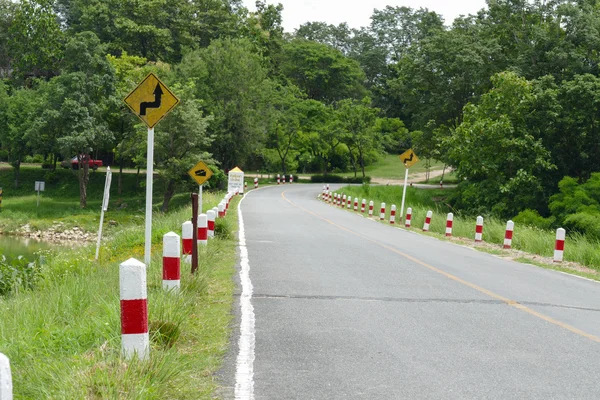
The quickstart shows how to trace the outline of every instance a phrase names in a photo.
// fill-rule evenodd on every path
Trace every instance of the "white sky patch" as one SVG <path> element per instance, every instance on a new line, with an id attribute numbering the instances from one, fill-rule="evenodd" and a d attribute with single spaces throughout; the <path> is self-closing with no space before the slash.
<path id="1" fill-rule="evenodd" d="M 414 9 L 425 8 L 442 15 L 447 25 L 451 25 L 453 20 L 460 15 L 476 14 L 481 8 L 487 8 L 485 0 L 465 0 L 459 1 L 437 0 L 315 0 L 267 0 L 268 5 L 280 3 L 284 6 L 283 17 L 283 25 L 286 32 L 292 32 L 305 22 L 320 21 L 336 25 L 346 21 L 351 28 L 357 28 L 369 25 L 371 16 L 374 9 L 383 9 L 387 6 L 406 6 Z M 255 0 L 243 0 L 245 6 L 251 11 L 255 11 Z"/>

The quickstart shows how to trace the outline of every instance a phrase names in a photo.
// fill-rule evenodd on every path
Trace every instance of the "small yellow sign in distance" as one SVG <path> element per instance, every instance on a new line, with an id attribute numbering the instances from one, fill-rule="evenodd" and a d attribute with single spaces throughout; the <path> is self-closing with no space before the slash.
<path id="1" fill-rule="evenodd" d="M 180 101 L 155 74 L 151 73 L 123 100 L 136 116 L 137 116 L 151 129 L 174 108 Z"/>
<path id="2" fill-rule="evenodd" d="M 419 159 L 412 149 L 409 149 L 399 156 L 400 159 L 405 166 L 406 168 L 410 168 L 412 165 L 416 164 L 419 160 Z"/>
<path id="3" fill-rule="evenodd" d="M 208 181 L 213 174 L 212 170 L 207 166 L 207 164 L 200 160 L 193 168 L 188 171 L 189 175 L 200 185 Z"/>

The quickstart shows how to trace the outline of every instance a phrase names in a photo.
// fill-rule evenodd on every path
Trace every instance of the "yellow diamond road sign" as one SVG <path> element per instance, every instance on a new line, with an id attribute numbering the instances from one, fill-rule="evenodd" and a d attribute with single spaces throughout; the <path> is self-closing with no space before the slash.
<path id="1" fill-rule="evenodd" d="M 399 156 L 400 160 L 402 161 L 406 168 L 410 168 L 413 165 L 419 161 L 419 159 L 411 148 L 405 152 Z"/>
<path id="2" fill-rule="evenodd" d="M 151 129 L 179 103 L 179 100 L 152 72 L 123 100 L 133 112 L 136 115 Z"/>
<path id="3" fill-rule="evenodd" d="M 193 168 L 188 171 L 189 175 L 200 185 L 208 181 L 213 174 L 210 168 L 202 161 L 199 161 Z"/>

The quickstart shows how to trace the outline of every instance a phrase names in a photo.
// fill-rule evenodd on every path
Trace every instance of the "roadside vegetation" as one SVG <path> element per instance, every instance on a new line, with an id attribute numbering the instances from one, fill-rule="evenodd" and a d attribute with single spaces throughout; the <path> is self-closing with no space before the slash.
<path id="1" fill-rule="evenodd" d="M 449 201 L 456 193 L 456 189 L 427 189 L 407 188 L 404 214 L 408 206 L 412 208 L 411 230 L 422 231 L 427 211 L 432 210 L 433 214 L 429 233 L 441 238 L 445 238 L 446 217 L 449 212 L 454 213 L 453 236 L 466 238 L 470 240 L 474 240 L 476 215 L 466 215 L 455 210 L 450 206 Z M 547 226 L 539 226 L 532 223 L 530 219 L 518 216 L 513 219 L 515 225 L 512 248 L 532 254 L 552 258 L 554 249 L 556 232 Z M 374 215 L 378 217 L 381 203 L 386 203 L 386 223 L 388 223 L 392 204 L 397 206 L 396 224 L 404 227 L 403 220 L 399 216 L 402 197 L 402 186 L 377 186 L 364 185 L 343 187 L 336 192 L 358 198 L 360 203 L 363 198 L 374 201 Z M 571 261 L 600 272 L 600 242 L 594 237 L 571 231 L 567 236 L 564 255 L 564 261 Z M 511 254 L 502 249 L 507 220 L 492 216 L 484 216 L 484 224 L 483 237 L 484 242 L 498 245 L 498 250 L 495 254 Z M 526 259 L 527 263 L 532 260 Z"/>
<path id="2" fill-rule="evenodd" d="M 144 229 L 142 224 L 126 223 L 103 245 L 99 262 L 93 262 L 94 246 L 48 254 L 44 264 L 36 266 L 36 275 L 30 280 L 22 281 L 0 295 L 0 339 L 2 350 L 11 360 L 15 394 L 16 398 L 111 398 L 184 399 L 211 398 L 215 386 L 214 375 L 228 346 L 234 283 L 232 277 L 237 258 L 235 234 L 237 219 L 236 198 L 226 218 L 218 222 L 216 238 L 200 251 L 200 266 L 195 276 L 191 276 L 188 266 L 182 265 L 182 290 L 180 294 L 165 293 L 162 288 L 162 235 L 170 230 L 180 232 L 182 222 L 191 217 L 190 207 L 184 207 L 167 214 L 155 214 L 153 229 L 152 265 L 148 271 L 149 318 L 151 341 L 150 362 L 126 361 L 120 357 L 121 341 L 119 307 L 119 264 L 132 256 L 143 260 Z M 214 207 L 222 196 L 217 193 L 204 195 L 206 207 Z"/>

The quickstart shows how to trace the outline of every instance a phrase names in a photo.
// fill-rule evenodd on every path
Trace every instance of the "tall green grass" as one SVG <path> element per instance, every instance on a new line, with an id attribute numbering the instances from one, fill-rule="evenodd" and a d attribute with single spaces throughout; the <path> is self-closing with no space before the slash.
<path id="1" fill-rule="evenodd" d="M 150 360 L 146 362 L 123 359 L 120 354 L 119 264 L 132 256 L 143 260 L 144 236 L 143 224 L 127 224 L 104 243 L 98 264 L 93 261 L 94 245 L 50 256 L 34 289 L 18 291 L 7 297 L 0 297 L 0 351 L 11 359 L 15 397 L 38 399 L 46 398 L 183 399 L 211 398 L 215 387 L 213 377 L 228 346 L 228 340 L 233 288 L 232 276 L 236 259 L 236 243 L 231 234 L 237 225 L 237 214 L 230 211 L 225 221 L 219 221 L 222 236 L 211 240 L 208 247 L 200 249 L 200 263 L 198 273 L 192 277 L 187 266 L 182 264 L 182 289 L 179 295 L 162 291 L 162 235 L 169 231 L 181 232 L 181 222 L 190 218 L 190 207 L 185 207 L 166 215 L 158 214 L 154 216 L 153 231 L 152 264 L 148 271 L 148 295 L 151 342 Z M 204 200 L 207 207 L 216 205 L 221 195 L 205 193 Z"/>
<path id="2" fill-rule="evenodd" d="M 432 190 L 412 188 L 407 188 L 407 194 L 404 213 L 408 207 L 412 208 L 412 229 L 421 230 L 428 210 L 434 211 L 430 227 L 430 232 L 438 237 L 445 234 L 447 212 L 454 212 L 453 236 L 474 239 L 476 216 L 465 216 L 451 209 L 446 200 L 453 190 L 447 189 L 440 189 Z M 553 257 L 556 231 L 545 230 L 532 226 L 521 226 L 516 223 L 511 248 L 546 257 Z M 401 220 L 399 216 L 402 194 L 402 187 L 386 186 L 374 186 L 364 185 L 344 187 L 336 192 L 359 198 L 359 203 L 363 198 L 374 201 L 374 215 L 378 216 L 382 201 L 386 203 L 386 222 L 388 221 L 392 204 L 397 206 L 397 223 Z M 565 245 L 564 260 L 578 263 L 590 268 L 600 271 L 600 242 L 577 233 L 568 233 Z M 488 243 L 503 245 L 506 226 L 506 221 L 493 217 L 484 217 L 483 240 Z"/>
<path id="3" fill-rule="evenodd" d="M 404 179 L 405 171 L 404 165 L 399 159 L 398 155 L 391 155 L 387 154 L 382 159 L 375 163 L 365 167 L 365 173 L 370 176 L 379 178 L 400 179 Z M 421 160 L 409 169 L 409 173 L 418 173 L 426 171 L 425 164 L 425 160 Z M 431 160 L 430 170 L 440 170 L 444 167 L 443 163 L 433 160 Z"/>

